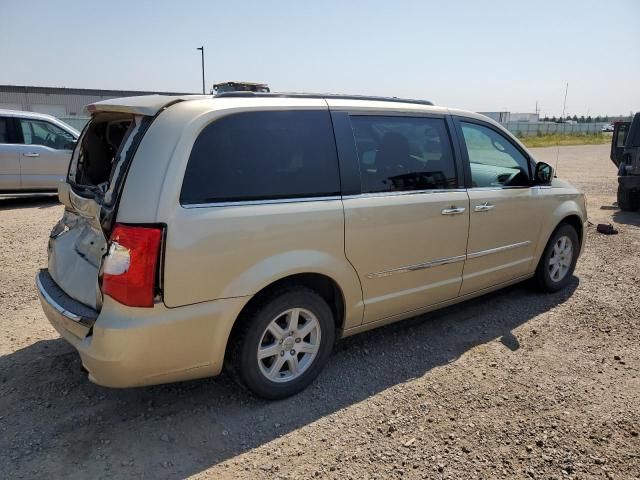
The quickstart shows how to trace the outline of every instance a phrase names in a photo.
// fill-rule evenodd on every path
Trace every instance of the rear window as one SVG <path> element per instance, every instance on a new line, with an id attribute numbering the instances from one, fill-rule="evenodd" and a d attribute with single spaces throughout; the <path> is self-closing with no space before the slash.
<path id="1" fill-rule="evenodd" d="M 233 114 L 215 121 L 204 128 L 194 143 L 184 177 L 181 195 L 181 204 L 192 204 L 237 201 L 247 201 L 329 196 L 339 194 L 340 188 L 337 156 L 330 117 L 328 111 L 257 111 Z"/>
<path id="2" fill-rule="evenodd" d="M 117 157 L 121 147 L 133 129 L 134 119 L 132 115 L 124 113 L 100 113 L 93 116 L 79 140 L 79 145 L 74 152 L 69 173 L 69 180 L 77 186 L 93 187 L 100 186 L 102 190 L 106 191 L 110 182 L 113 168 L 116 163 Z"/>

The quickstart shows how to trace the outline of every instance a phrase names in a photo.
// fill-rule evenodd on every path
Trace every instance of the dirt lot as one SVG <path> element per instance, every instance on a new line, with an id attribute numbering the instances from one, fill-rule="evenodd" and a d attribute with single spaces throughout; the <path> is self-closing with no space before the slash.
<path id="1" fill-rule="evenodd" d="M 111 390 L 91 385 L 81 371 L 78 356 L 50 327 L 41 311 L 33 286 L 36 269 L 45 265 L 47 234 L 63 210 L 53 199 L 0 199 L 0 424 L 0 478 L 249 478 L 453 478 L 606 478 L 623 479 L 640 478 L 640 271 L 640 214 L 622 214 L 615 209 L 615 169 L 608 160 L 608 146 L 562 147 L 558 174 L 587 191 L 591 221 L 613 221 L 621 234 L 607 237 L 589 228 L 587 246 L 568 290 L 544 296 L 525 284 L 444 310 L 341 341 L 327 369 L 308 390 L 291 399 L 270 403 L 253 398 L 225 377 L 150 388 Z M 555 163 L 555 148 L 536 150 L 537 158 Z"/>

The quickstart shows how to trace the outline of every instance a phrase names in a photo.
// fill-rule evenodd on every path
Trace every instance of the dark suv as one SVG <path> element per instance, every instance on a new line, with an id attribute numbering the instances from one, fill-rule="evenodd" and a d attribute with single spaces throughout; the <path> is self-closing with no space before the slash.
<path id="1" fill-rule="evenodd" d="M 640 113 L 636 113 L 632 122 L 617 122 L 614 127 L 614 131 L 612 141 L 610 158 L 618 169 L 618 186 L 617 199 L 619 208 L 624 211 L 636 211 L 640 206 Z"/>

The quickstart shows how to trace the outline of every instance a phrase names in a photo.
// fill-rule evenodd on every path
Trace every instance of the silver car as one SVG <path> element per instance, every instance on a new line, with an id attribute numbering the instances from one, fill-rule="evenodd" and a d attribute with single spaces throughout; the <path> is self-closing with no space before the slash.
<path id="1" fill-rule="evenodd" d="M 0 109 L 0 193 L 42 191 L 55 191 L 59 182 L 65 179 L 72 151 L 79 136 L 79 132 L 63 122 L 49 115 L 32 112 L 5 110 Z"/>

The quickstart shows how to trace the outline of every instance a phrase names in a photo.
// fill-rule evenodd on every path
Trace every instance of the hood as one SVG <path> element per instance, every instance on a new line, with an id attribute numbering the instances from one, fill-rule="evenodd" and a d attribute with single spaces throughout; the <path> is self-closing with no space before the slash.
<path id="1" fill-rule="evenodd" d="M 557 178 L 553 178 L 552 181 L 552 187 L 557 188 L 576 188 L 568 182 L 564 180 Z"/>

